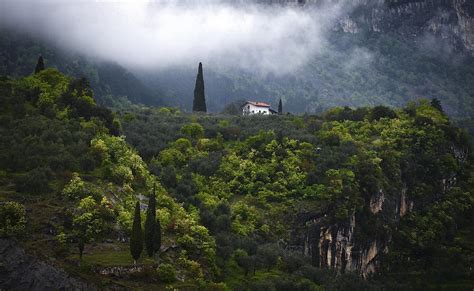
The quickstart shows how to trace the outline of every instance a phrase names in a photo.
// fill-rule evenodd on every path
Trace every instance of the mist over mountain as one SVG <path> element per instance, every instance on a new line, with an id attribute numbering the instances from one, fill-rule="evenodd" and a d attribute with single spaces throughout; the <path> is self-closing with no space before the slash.
<path id="1" fill-rule="evenodd" d="M 193 83 L 198 62 L 204 63 L 207 98 L 211 112 L 219 112 L 228 103 L 243 99 L 261 100 L 275 105 L 280 98 L 286 103 L 286 110 L 297 113 L 303 112 L 314 113 L 333 106 L 363 106 L 380 104 L 403 106 L 407 101 L 421 97 L 440 99 L 450 115 L 461 118 L 473 116 L 473 65 L 473 5 L 467 0 L 380 1 L 376 0 L 313 0 L 249 1 L 187 1 L 89 2 L 39 1 L 2 2 L 0 25 L 6 29 L 30 34 L 61 49 L 101 62 L 111 62 L 123 66 L 136 75 L 151 91 L 142 90 L 144 98 L 129 98 L 133 101 L 160 104 L 162 99 L 166 104 L 187 110 L 191 108 Z M 116 80 L 112 75 L 105 80 Z M 130 92 L 122 90 L 120 96 Z"/>
<path id="2" fill-rule="evenodd" d="M 0 290 L 114 289 L 139 290 L 474 290 L 474 83 L 474 2 L 467 0 L 185 0 L 132 1 L 0 0 Z"/>

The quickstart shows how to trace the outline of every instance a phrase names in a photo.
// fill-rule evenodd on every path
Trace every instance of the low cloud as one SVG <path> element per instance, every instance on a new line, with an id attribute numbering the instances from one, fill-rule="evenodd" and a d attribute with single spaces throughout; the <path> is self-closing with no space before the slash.
<path id="1" fill-rule="evenodd" d="M 316 54 L 324 49 L 327 28 L 332 25 L 341 13 L 341 5 L 334 5 L 304 8 L 297 5 L 289 6 L 252 4 L 247 1 L 243 3 L 216 1 L 134 1 L 127 2 L 93 1 L 80 1 L 72 3 L 68 1 L 7 1 L 0 4 L 0 25 L 31 33 L 55 43 L 63 48 L 103 60 L 116 62 L 134 69 L 165 69 L 170 67 L 195 65 L 199 61 L 223 67 L 237 68 L 259 72 L 279 74 L 291 73 L 303 65 Z"/>

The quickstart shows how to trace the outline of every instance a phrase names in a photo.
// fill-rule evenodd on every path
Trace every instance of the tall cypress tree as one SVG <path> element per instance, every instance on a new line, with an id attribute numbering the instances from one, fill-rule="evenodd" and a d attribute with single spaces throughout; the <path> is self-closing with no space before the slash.
<path id="1" fill-rule="evenodd" d="M 135 209 L 133 225 L 132 228 L 132 232 L 130 240 L 130 248 L 131 254 L 134 259 L 134 264 L 139 259 L 141 254 L 143 250 L 143 233 L 141 224 L 140 207 L 140 203 L 137 201 Z"/>
<path id="2" fill-rule="evenodd" d="M 156 206 L 155 189 L 155 185 L 153 191 L 153 192 L 150 197 L 147 212 L 144 232 L 145 230 L 145 244 L 148 256 L 151 257 L 154 255 L 155 251 L 155 237 L 156 239 L 155 232 Z"/>
<path id="3" fill-rule="evenodd" d="M 156 253 L 160 251 L 162 239 L 161 236 L 161 225 L 159 219 L 160 218 L 156 218 L 155 226 L 155 230 L 154 235 L 155 233 L 154 248 L 154 252 Z"/>
<path id="4" fill-rule="evenodd" d="M 434 97 L 431 101 L 431 106 L 433 107 L 442 113 L 444 113 L 444 111 L 442 107 L 441 102 L 439 99 L 435 98 Z"/>
<path id="5" fill-rule="evenodd" d="M 282 114 L 283 113 L 282 102 L 281 98 L 280 97 L 278 108 L 278 114 Z"/>
<path id="6" fill-rule="evenodd" d="M 35 69 L 35 74 L 39 73 L 40 72 L 45 69 L 44 61 L 42 56 L 39 56 Z"/>
<path id="7" fill-rule="evenodd" d="M 207 112 L 207 110 L 205 98 L 205 88 L 204 83 L 203 72 L 202 63 L 199 63 L 198 73 L 197 75 L 195 87 L 194 92 L 193 108 L 193 112 Z"/>

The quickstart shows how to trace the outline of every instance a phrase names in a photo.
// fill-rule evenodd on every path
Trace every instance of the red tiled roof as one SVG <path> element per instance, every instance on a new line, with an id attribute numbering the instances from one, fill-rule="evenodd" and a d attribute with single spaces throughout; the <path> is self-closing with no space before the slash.
<path id="1" fill-rule="evenodd" d="M 249 104 L 260 107 L 270 107 L 270 105 L 268 103 L 260 102 L 247 101 L 246 104 Z"/>

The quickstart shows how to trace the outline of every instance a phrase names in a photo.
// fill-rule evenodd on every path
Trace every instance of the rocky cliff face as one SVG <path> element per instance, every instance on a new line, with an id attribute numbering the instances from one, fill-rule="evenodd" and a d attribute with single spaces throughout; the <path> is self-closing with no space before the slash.
<path id="1" fill-rule="evenodd" d="M 377 272 L 381 262 L 380 258 L 389 251 L 393 232 L 397 230 L 400 220 L 410 212 L 419 210 L 420 206 L 427 201 L 412 199 L 409 195 L 411 189 L 401 180 L 397 190 L 392 189 L 391 192 L 380 189 L 366 198 L 364 209 L 352 214 L 346 221 L 335 222 L 334 218 L 323 213 L 313 213 L 303 211 L 297 215 L 289 242 L 285 245 L 288 250 L 300 252 L 312 259 L 312 265 L 324 268 L 330 268 L 342 273 L 349 272 L 356 272 L 365 277 L 371 273 Z M 440 181 L 439 198 L 457 184 L 456 173 L 451 173 Z M 451 146 L 451 152 L 460 164 L 465 163 L 468 153 L 467 149 Z"/>
<path id="2" fill-rule="evenodd" d="M 363 31 L 382 32 L 397 32 L 408 37 L 419 37 L 429 35 L 437 36 L 449 41 L 453 48 L 474 52 L 474 1 L 468 0 L 255 0 L 260 3 L 300 5 L 308 7 L 315 7 L 337 3 L 341 5 L 347 13 L 342 14 L 334 29 L 350 33 L 358 33 Z"/>
<path id="3" fill-rule="evenodd" d="M 0 239 L 0 290 L 94 290 L 94 287 L 79 281 L 71 277 L 61 269 L 56 268 L 38 260 L 34 257 L 29 255 L 12 240 L 6 239 Z"/>
<path id="4" fill-rule="evenodd" d="M 316 218 L 303 222 L 306 226 L 306 231 L 304 234 L 304 254 L 312 258 L 313 265 L 325 268 L 330 268 L 338 270 L 340 272 L 354 272 L 359 273 L 364 277 L 376 271 L 379 264 L 378 257 L 382 254 L 387 252 L 390 242 L 390 233 L 378 233 L 372 237 L 357 238 L 357 232 L 363 222 L 363 218 L 355 213 L 345 222 L 332 223 L 325 217 Z M 371 197 L 369 208 L 371 212 L 379 218 L 383 216 L 382 212 L 385 200 L 385 194 L 381 191 Z M 392 211 L 398 211 L 398 213 L 393 213 L 392 217 L 400 218 L 401 212 L 401 204 L 407 205 L 406 197 L 403 196 L 390 203 L 393 208 Z M 389 214 L 388 211 L 384 210 L 385 214 Z"/>

